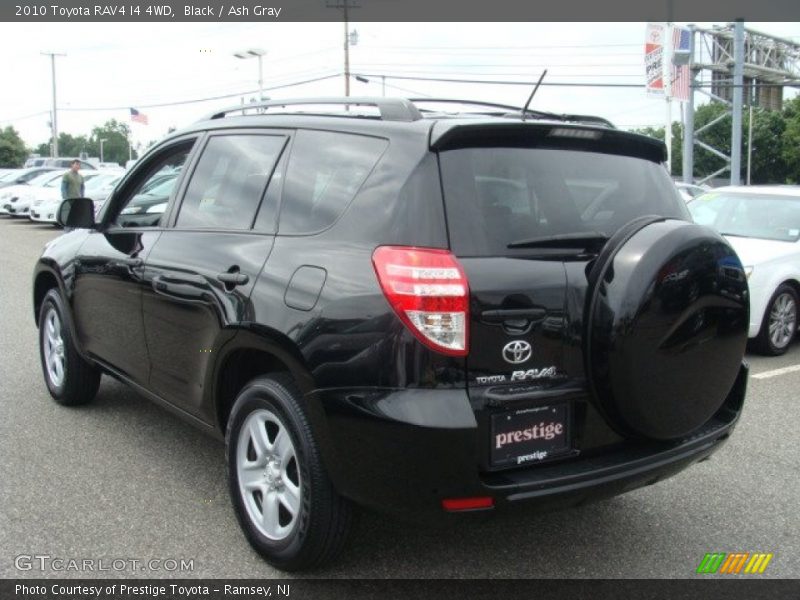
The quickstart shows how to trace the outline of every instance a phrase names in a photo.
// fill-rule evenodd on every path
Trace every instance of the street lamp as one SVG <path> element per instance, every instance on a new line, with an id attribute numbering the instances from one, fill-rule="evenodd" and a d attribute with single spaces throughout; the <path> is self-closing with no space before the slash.
<path id="1" fill-rule="evenodd" d="M 52 91 L 52 102 L 53 106 L 52 111 L 51 128 L 52 138 L 51 153 L 53 157 L 58 157 L 59 153 L 58 146 L 57 108 L 56 93 L 56 76 L 55 57 L 63 57 L 67 54 L 52 52 L 41 52 L 40 54 L 50 57 L 51 61 Z"/>
<path id="2" fill-rule="evenodd" d="M 105 139 L 99 139 L 100 147 L 100 163 L 104 162 L 103 144 L 107 141 L 109 140 Z"/>
<path id="3" fill-rule="evenodd" d="M 259 101 L 263 100 L 263 56 L 266 55 L 267 51 L 262 49 L 253 48 L 241 51 L 238 51 L 233 54 L 236 58 L 243 59 L 247 59 L 255 57 L 258 59 L 258 74 L 259 96 Z"/>

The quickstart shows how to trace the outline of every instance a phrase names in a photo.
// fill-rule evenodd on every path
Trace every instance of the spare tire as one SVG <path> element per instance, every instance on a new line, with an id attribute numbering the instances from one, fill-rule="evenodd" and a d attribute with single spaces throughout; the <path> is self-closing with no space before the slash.
<path id="1" fill-rule="evenodd" d="M 747 280 L 739 258 L 724 238 L 710 229 L 689 222 L 655 217 L 645 217 L 629 223 L 610 239 L 596 260 L 589 266 L 585 322 L 585 346 L 587 375 L 597 407 L 615 429 L 625 436 L 667 440 L 683 437 L 700 427 L 721 407 L 733 385 L 739 371 L 748 336 L 749 308 Z"/>

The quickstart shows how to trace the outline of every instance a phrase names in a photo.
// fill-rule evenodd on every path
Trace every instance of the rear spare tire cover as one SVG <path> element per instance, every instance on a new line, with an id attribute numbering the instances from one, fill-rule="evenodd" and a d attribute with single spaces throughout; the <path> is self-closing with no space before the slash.
<path id="1" fill-rule="evenodd" d="M 749 308 L 747 280 L 739 258 L 724 238 L 708 228 L 684 221 L 649 218 L 633 223 L 611 239 L 589 272 L 586 323 L 586 356 L 587 372 L 598 407 L 615 429 L 626 435 L 664 440 L 682 437 L 703 425 L 722 405 L 733 385 L 741 365 L 748 334 Z"/>

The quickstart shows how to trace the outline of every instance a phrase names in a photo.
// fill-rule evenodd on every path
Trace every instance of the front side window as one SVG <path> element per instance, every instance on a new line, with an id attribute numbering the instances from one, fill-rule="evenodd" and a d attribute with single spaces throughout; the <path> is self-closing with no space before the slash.
<path id="1" fill-rule="evenodd" d="M 213 136 L 209 141 L 193 173 L 178 215 L 176 227 L 186 228 L 250 229 L 264 194 L 275 164 L 286 142 L 286 137 L 274 135 L 233 134 Z"/>
<path id="2" fill-rule="evenodd" d="M 119 211 L 113 223 L 121 227 L 150 227 L 159 225 L 182 169 L 194 144 L 193 140 L 181 143 L 160 153 L 140 168 L 142 175 L 127 185 L 119 204 Z"/>

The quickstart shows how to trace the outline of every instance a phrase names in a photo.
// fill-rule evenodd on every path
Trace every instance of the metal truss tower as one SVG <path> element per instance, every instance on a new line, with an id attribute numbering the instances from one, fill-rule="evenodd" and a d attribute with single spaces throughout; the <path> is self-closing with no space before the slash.
<path id="1" fill-rule="evenodd" d="M 694 158 L 694 145 L 698 146 L 723 159 L 726 163 L 722 168 L 699 179 L 700 184 L 730 169 L 730 184 L 739 185 L 741 178 L 741 159 L 742 109 L 744 104 L 771 110 L 781 110 L 784 88 L 788 86 L 800 87 L 800 43 L 765 34 L 745 27 L 742 21 L 736 23 L 705 29 L 689 26 L 692 31 L 691 84 L 685 119 L 685 131 L 683 143 L 683 181 L 693 182 Z M 730 156 L 697 138 L 702 133 L 729 115 L 733 117 Z M 694 129 L 695 91 L 729 107 L 727 111 L 699 129 Z"/>

